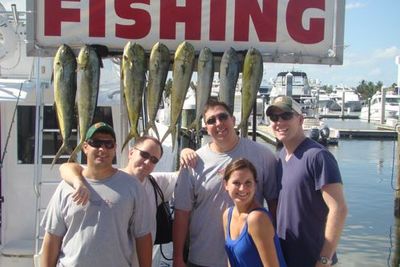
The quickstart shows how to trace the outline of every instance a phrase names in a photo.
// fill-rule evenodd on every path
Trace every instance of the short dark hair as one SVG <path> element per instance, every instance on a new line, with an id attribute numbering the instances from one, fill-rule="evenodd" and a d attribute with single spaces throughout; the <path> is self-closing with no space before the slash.
<path id="1" fill-rule="evenodd" d="M 145 135 L 137 138 L 135 138 L 135 140 L 133 144 L 135 146 L 143 143 L 147 140 L 150 140 L 157 144 L 160 148 L 161 153 L 160 158 L 162 157 L 163 153 L 163 148 L 161 142 L 156 138 L 152 136 L 146 135 Z"/>
<path id="2" fill-rule="evenodd" d="M 253 175 L 255 182 L 257 182 L 257 172 L 255 166 L 248 160 L 244 158 L 239 158 L 229 163 L 225 169 L 225 170 L 223 178 L 226 182 L 230 179 L 230 177 L 234 171 L 245 169 L 246 169 L 250 170 Z"/>
<path id="3" fill-rule="evenodd" d="M 219 106 L 223 107 L 229 114 L 231 116 L 233 116 L 233 112 L 229 106 L 224 102 L 213 99 L 209 99 L 206 104 L 203 110 L 203 117 L 204 121 L 206 119 L 205 116 L 206 112 L 210 109 Z"/>

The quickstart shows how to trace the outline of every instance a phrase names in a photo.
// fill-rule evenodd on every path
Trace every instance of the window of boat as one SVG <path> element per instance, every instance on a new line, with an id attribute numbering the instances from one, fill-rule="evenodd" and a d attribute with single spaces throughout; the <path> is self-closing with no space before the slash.
<path id="1" fill-rule="evenodd" d="M 390 104 L 399 104 L 400 102 L 400 98 L 386 98 L 386 102 Z"/>
<path id="2" fill-rule="evenodd" d="M 35 146 L 35 125 L 36 119 L 35 106 L 18 106 L 17 115 L 17 126 L 18 136 L 17 140 L 18 144 L 18 164 L 34 164 Z M 59 132 L 55 111 L 53 106 L 44 106 L 43 112 L 42 151 L 42 164 L 50 164 L 62 143 L 62 138 Z M 103 121 L 113 126 L 111 107 L 97 107 L 94 118 L 94 122 Z M 77 144 L 77 134 L 76 127 L 77 123 L 74 119 L 73 126 L 73 131 L 70 140 L 70 147 L 74 149 Z M 69 154 L 64 154 L 58 159 L 57 164 L 60 164 L 67 161 L 69 157 Z M 84 154 L 80 153 L 82 157 L 81 161 L 84 165 L 86 162 L 86 158 Z M 114 159 L 114 164 L 116 163 L 116 159 Z"/>

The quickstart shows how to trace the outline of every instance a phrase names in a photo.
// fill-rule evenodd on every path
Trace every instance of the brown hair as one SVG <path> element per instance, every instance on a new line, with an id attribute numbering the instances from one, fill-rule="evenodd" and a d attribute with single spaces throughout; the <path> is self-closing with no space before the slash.
<path id="1" fill-rule="evenodd" d="M 203 110 L 203 118 L 205 121 L 205 113 L 211 108 L 213 108 L 219 106 L 223 107 L 229 114 L 231 116 L 233 116 L 233 112 L 228 105 L 224 102 L 213 99 L 209 99 L 205 106 Z"/>
<path id="2" fill-rule="evenodd" d="M 226 182 L 230 179 L 230 177 L 234 171 L 245 169 L 246 169 L 250 170 L 253 175 L 255 182 L 257 182 L 257 173 L 256 169 L 252 163 L 248 160 L 244 158 L 239 158 L 229 163 L 225 169 L 224 175 L 223 178 Z"/>
<path id="3" fill-rule="evenodd" d="M 161 143 L 157 138 L 147 135 L 142 136 L 137 138 L 135 138 L 133 145 L 134 146 L 144 143 L 146 140 L 150 140 L 157 144 L 160 148 L 161 153 L 160 158 L 162 157 L 163 153 L 163 148 Z"/>

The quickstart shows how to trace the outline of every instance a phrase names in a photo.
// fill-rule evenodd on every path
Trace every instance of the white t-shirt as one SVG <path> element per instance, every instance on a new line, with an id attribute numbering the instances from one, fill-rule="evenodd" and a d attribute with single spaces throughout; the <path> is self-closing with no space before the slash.
<path id="1" fill-rule="evenodd" d="M 163 193 L 165 201 L 170 201 L 172 198 L 174 190 L 178 175 L 178 172 L 155 172 L 151 174 L 154 178 Z M 151 218 L 155 218 L 151 222 L 151 229 L 153 244 L 155 239 L 156 231 L 157 224 L 156 219 L 157 206 L 161 203 L 160 197 L 157 198 L 158 202 L 156 205 L 155 198 L 154 189 L 149 179 L 146 177 L 141 184 L 144 186 L 149 202 L 149 213 L 151 214 Z"/>

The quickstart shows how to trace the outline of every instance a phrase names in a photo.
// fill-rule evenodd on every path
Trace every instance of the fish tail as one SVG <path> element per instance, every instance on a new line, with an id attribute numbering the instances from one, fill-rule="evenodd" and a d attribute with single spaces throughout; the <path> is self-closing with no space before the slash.
<path id="1" fill-rule="evenodd" d="M 152 129 L 156 135 L 157 139 L 160 140 L 160 136 L 159 135 L 158 130 L 155 123 L 153 122 L 149 122 L 145 129 L 144 130 L 144 134 L 147 135 L 150 129 Z"/>
<path id="2" fill-rule="evenodd" d="M 123 151 L 125 147 L 129 142 L 132 138 L 136 138 L 140 136 L 138 135 L 137 131 L 134 130 L 136 129 L 131 129 L 128 135 L 125 140 L 121 149 L 121 153 Z"/>
<path id="3" fill-rule="evenodd" d="M 68 160 L 68 162 L 77 162 L 77 156 L 81 149 L 83 142 L 84 141 L 80 141 L 80 142 L 75 148 L 72 152 Z"/>
<path id="4" fill-rule="evenodd" d="M 172 151 L 174 150 L 176 142 L 177 136 L 177 134 L 176 127 L 172 127 L 171 131 L 172 143 Z"/>
<path id="5" fill-rule="evenodd" d="M 172 131 L 172 125 L 171 125 L 166 132 L 160 142 L 163 143 L 168 136 Z"/>
<path id="6" fill-rule="evenodd" d="M 247 137 L 248 135 L 248 125 L 247 121 L 242 121 L 239 126 L 238 129 L 240 129 L 241 136 L 243 137 Z"/>
<path id="7" fill-rule="evenodd" d="M 67 146 L 66 142 L 63 142 L 61 146 L 55 156 L 53 160 L 51 165 L 51 169 L 52 169 L 54 165 L 62 154 L 66 151 L 68 150 L 68 146 Z"/>

